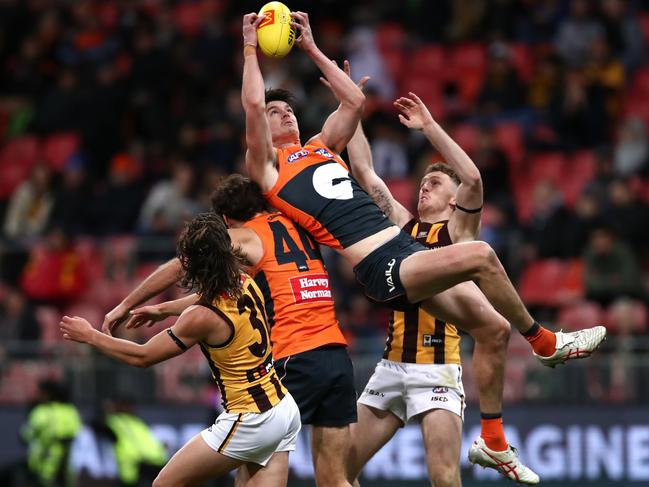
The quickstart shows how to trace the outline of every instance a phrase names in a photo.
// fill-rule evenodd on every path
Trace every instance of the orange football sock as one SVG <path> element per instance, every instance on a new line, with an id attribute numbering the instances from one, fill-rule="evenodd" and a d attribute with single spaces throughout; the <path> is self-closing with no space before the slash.
<path id="1" fill-rule="evenodd" d="M 507 450 L 508 446 L 504 433 L 502 415 L 501 413 L 481 413 L 481 436 L 485 442 L 486 446 L 491 450 L 500 452 Z"/>
<path id="2" fill-rule="evenodd" d="M 556 337 L 554 333 L 540 325 L 539 323 L 535 322 L 533 326 L 526 332 L 522 334 L 531 345 L 536 354 L 545 357 L 553 355 L 556 349 Z"/>

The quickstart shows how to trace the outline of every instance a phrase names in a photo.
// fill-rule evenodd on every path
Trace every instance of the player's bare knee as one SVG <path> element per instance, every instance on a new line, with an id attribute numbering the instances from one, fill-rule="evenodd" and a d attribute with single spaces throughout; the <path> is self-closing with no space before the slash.
<path id="1" fill-rule="evenodd" d="M 460 477 L 458 465 L 452 462 L 447 463 L 445 462 L 440 462 L 432 473 L 431 477 L 431 482 L 434 487 L 456 487 L 461 485 L 459 481 Z"/>
<path id="2" fill-rule="evenodd" d="M 473 254 L 477 261 L 477 277 L 484 277 L 491 274 L 498 274 L 504 272 L 504 270 L 494 250 L 488 243 L 480 241 L 472 242 L 473 246 Z"/>

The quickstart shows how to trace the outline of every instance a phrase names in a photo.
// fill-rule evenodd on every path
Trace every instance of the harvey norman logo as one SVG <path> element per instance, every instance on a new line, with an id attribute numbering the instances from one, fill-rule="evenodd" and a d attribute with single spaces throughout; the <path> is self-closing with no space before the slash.
<path id="1" fill-rule="evenodd" d="M 325 301 L 332 301 L 332 293 L 329 284 L 329 280 L 327 274 L 312 274 L 310 275 L 293 277 L 289 279 L 296 304 L 308 302 Z"/>

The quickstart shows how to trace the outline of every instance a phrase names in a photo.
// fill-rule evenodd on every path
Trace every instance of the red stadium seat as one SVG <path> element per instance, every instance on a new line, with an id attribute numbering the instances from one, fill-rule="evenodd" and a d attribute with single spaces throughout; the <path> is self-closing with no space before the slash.
<path id="1" fill-rule="evenodd" d="M 596 163 L 595 156 L 592 151 L 584 150 L 571 155 L 565 160 L 565 175 L 558 182 L 563 194 L 567 206 L 572 207 L 576 202 L 586 184 L 592 180 L 595 175 L 596 167 Z"/>
<path id="2" fill-rule="evenodd" d="M 497 143 L 506 154 L 508 156 L 512 169 L 516 170 L 523 161 L 525 153 L 525 149 L 523 131 L 519 124 L 513 123 L 501 123 L 495 126 L 495 138 Z"/>
<path id="3" fill-rule="evenodd" d="M 403 51 L 400 49 L 391 49 L 382 53 L 381 57 L 387 70 L 390 75 L 397 83 L 405 76 L 407 76 L 405 67 L 406 63 L 405 57 Z"/>
<path id="4" fill-rule="evenodd" d="M 203 7 L 200 1 L 186 1 L 177 5 L 175 9 L 174 19 L 180 31 L 187 37 L 194 37 L 200 33 L 203 27 Z"/>
<path id="5" fill-rule="evenodd" d="M 643 36 L 645 41 L 645 44 L 649 44 L 649 14 L 643 14 L 636 17 L 640 23 L 643 32 Z"/>
<path id="6" fill-rule="evenodd" d="M 413 75 L 419 75 L 442 78 L 446 68 L 446 55 L 443 47 L 436 45 L 425 45 L 416 49 L 409 59 L 411 67 L 409 72 Z"/>
<path id="7" fill-rule="evenodd" d="M 484 72 L 486 61 L 486 51 L 485 46 L 481 43 L 464 43 L 452 48 L 450 54 L 450 65 L 452 68 L 461 71 L 473 71 Z"/>
<path id="8" fill-rule="evenodd" d="M 558 152 L 556 153 L 544 153 L 533 156 L 531 160 L 530 172 L 532 181 L 535 183 L 542 180 L 549 180 L 558 184 L 562 178 L 567 177 L 564 173 L 564 164 L 565 158 L 563 154 Z"/>
<path id="9" fill-rule="evenodd" d="M 406 207 L 410 212 L 414 214 L 416 209 L 417 188 L 411 179 L 394 179 L 386 181 L 388 187 L 394 198 Z"/>
<path id="10" fill-rule="evenodd" d="M 429 109 L 434 117 L 438 120 L 443 120 L 445 114 L 445 110 L 443 98 L 441 91 L 441 87 L 438 83 L 439 80 L 425 76 L 407 76 L 402 79 L 402 83 L 400 87 L 400 92 L 406 94 L 409 92 L 413 92 L 419 96 Z"/>
<path id="11" fill-rule="evenodd" d="M 43 158 L 53 170 L 58 171 L 62 170 L 70 157 L 79 150 L 80 139 L 77 133 L 62 133 L 58 134 L 54 134 L 46 138 L 43 145 Z"/>
<path id="12" fill-rule="evenodd" d="M 463 43 L 449 50 L 446 71 L 448 80 L 457 83 L 461 98 L 467 103 L 473 103 L 478 95 L 483 83 L 486 60 L 486 51 L 484 45 L 479 43 Z"/>
<path id="13" fill-rule="evenodd" d="M 518 219 L 523 223 L 528 222 L 532 216 L 534 211 L 532 195 L 533 185 L 529 176 L 529 175 L 521 171 L 512 171 L 512 181 L 515 203 Z"/>
<path id="14" fill-rule="evenodd" d="M 11 140 L 0 150 L 0 199 L 5 199 L 9 197 L 21 182 L 27 178 L 39 157 L 39 142 L 37 138 L 33 136 L 27 136 Z"/>
<path id="15" fill-rule="evenodd" d="M 547 259 L 533 262 L 525 268 L 519 284 L 520 294 L 526 304 L 539 306 L 557 306 L 559 303 L 558 292 L 564 270 L 564 264 L 558 259 Z"/>
<path id="16" fill-rule="evenodd" d="M 452 136 L 456 143 L 466 152 L 470 155 L 475 151 L 478 139 L 478 130 L 473 124 L 460 124 L 454 127 L 452 131 Z"/>
<path id="17" fill-rule="evenodd" d="M 526 82 L 530 80 L 534 71 L 535 61 L 534 54 L 529 46 L 525 44 L 518 43 L 508 46 L 512 55 L 512 61 L 521 79 Z"/>
<path id="18" fill-rule="evenodd" d="M 386 23 L 379 26 L 376 32 L 376 37 L 378 46 L 381 52 L 385 52 L 391 50 L 400 50 L 404 48 L 406 44 L 407 38 L 405 31 L 401 25 L 397 23 Z"/>
<path id="19" fill-rule="evenodd" d="M 583 328 L 587 326 L 592 326 L 599 323 L 602 323 L 603 311 L 599 304 L 592 302 L 579 302 L 563 307 L 560 311 L 557 320 L 557 325 L 567 331 L 575 331 Z"/>

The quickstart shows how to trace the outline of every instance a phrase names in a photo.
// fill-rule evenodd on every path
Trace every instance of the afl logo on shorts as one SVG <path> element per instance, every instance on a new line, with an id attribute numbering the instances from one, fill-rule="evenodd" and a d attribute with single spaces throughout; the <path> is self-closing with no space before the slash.
<path id="1" fill-rule="evenodd" d="M 351 179 L 348 172 L 338 163 L 329 163 L 318 167 L 314 172 L 312 178 L 313 187 L 319 195 L 327 199 L 348 200 L 353 198 L 353 189 Z"/>

